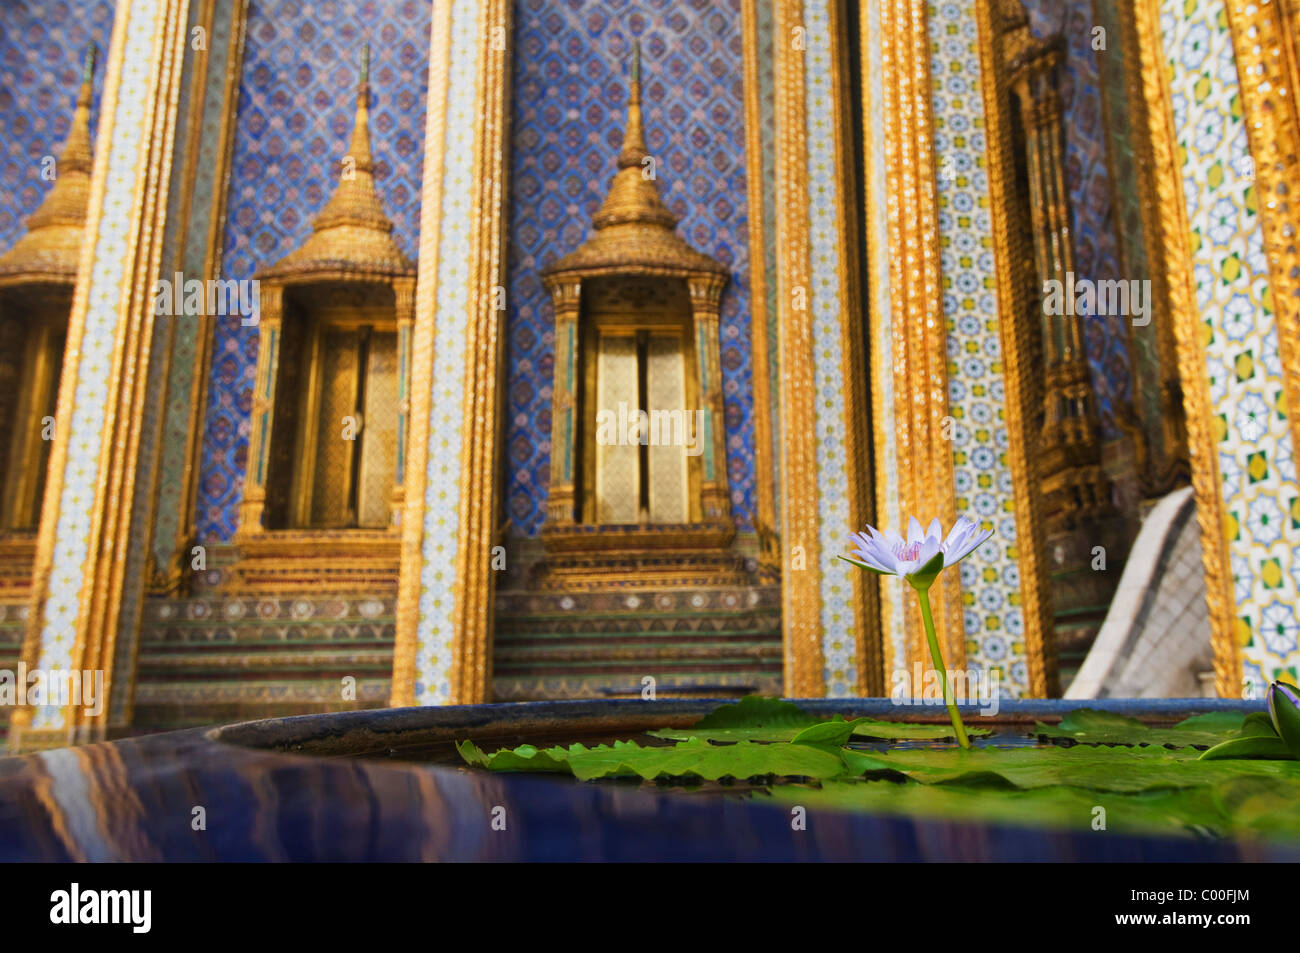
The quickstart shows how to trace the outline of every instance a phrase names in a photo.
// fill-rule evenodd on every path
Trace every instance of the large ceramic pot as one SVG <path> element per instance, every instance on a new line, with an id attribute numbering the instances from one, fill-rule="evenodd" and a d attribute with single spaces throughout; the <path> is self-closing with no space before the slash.
<path id="1" fill-rule="evenodd" d="M 1300 860 L 1294 848 L 1240 842 L 1132 836 L 829 811 L 816 811 L 803 830 L 793 829 L 789 809 L 759 797 L 746 799 L 625 782 L 578 783 L 569 778 L 491 773 L 460 766 L 452 744 L 469 738 L 487 749 L 516 745 L 608 741 L 657 728 L 689 726 L 723 700 L 623 700 L 390 709 L 286 718 L 162 734 L 0 760 L 0 859 L 183 860 L 904 860 Z M 1211 710 L 1262 710 L 1259 703 L 1199 700 L 1103 701 L 1088 704 L 1162 725 Z M 1004 702 L 995 718 L 981 718 L 970 708 L 969 722 L 1025 735 L 1036 719 L 1052 720 L 1079 706 L 1076 702 Z M 886 700 L 800 701 L 805 710 L 826 714 L 944 721 L 943 708 L 899 709 Z M 206 830 L 192 830 L 191 805 L 206 805 Z"/>

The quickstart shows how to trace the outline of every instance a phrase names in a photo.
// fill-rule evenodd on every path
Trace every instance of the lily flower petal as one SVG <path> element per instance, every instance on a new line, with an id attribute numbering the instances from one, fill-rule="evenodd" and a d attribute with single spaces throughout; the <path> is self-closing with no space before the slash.
<path id="1" fill-rule="evenodd" d="M 941 522 L 936 518 L 926 527 L 914 516 L 909 516 L 906 538 L 893 529 L 880 530 L 868 525 L 863 532 L 850 534 L 850 556 L 841 557 L 854 564 L 878 573 L 904 576 L 916 586 L 928 587 L 939 571 L 960 561 L 993 536 L 992 530 L 981 531 L 976 520 L 961 516 L 945 538 Z"/>

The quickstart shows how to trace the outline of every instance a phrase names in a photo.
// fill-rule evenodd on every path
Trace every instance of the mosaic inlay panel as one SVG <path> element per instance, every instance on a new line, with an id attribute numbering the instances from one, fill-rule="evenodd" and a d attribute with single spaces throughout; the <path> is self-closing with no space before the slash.
<path id="1" fill-rule="evenodd" d="M 414 697 L 419 706 L 450 703 L 454 610 L 457 594 L 457 563 L 461 484 L 462 411 L 467 363 L 465 341 L 467 329 L 471 230 L 477 210 L 471 207 L 470 189 L 459 186 L 473 179 L 477 98 L 476 94 L 479 15 L 476 0 L 460 0 L 453 5 L 444 138 L 442 198 L 439 221 L 433 380 L 428 442 L 423 450 L 427 458 Z"/>
<path id="2" fill-rule="evenodd" d="M 104 60 L 111 34 L 115 7 L 113 0 L 6 0 L 0 7 L 0 254 L 9 249 L 25 230 L 24 222 L 40 205 L 53 182 L 41 178 L 43 156 L 58 156 L 68 134 L 82 77 L 85 51 L 91 41 L 101 50 L 96 69 L 91 115 L 92 133 L 98 129 L 99 97 L 103 87 Z"/>
<path id="3" fill-rule="evenodd" d="M 1300 619 L 1300 500 L 1290 426 L 1285 411 L 1276 325 L 1233 49 L 1222 1 L 1211 0 L 1193 8 L 1175 0 L 1162 3 L 1161 26 L 1165 53 L 1171 65 L 1171 102 L 1180 146 L 1198 307 L 1203 320 L 1204 348 L 1220 474 L 1244 679 L 1257 689 L 1283 672 L 1294 680 L 1300 667 Z"/>
<path id="4" fill-rule="evenodd" d="M 625 63 L 631 37 L 641 40 L 646 140 L 651 153 L 660 158 L 659 186 L 666 205 L 680 218 L 679 232 L 690 244 L 727 264 L 732 276 L 721 298 L 720 325 L 728 474 L 737 526 L 748 529 L 755 506 L 750 345 L 750 307 L 741 17 L 738 0 L 684 4 L 662 0 L 609 4 L 558 4 L 541 0 L 519 0 L 515 13 L 509 273 L 506 469 L 508 514 L 516 532 L 534 536 L 544 522 L 549 476 L 554 315 L 538 274 L 542 267 L 578 247 L 589 234 L 591 219 L 607 192 L 621 142 L 628 89 Z"/>
<path id="5" fill-rule="evenodd" d="M 418 235 L 431 4 L 417 0 L 367 0 L 361 3 L 251 0 L 249 11 L 227 206 L 223 266 L 224 278 L 244 279 L 292 251 L 310 235 L 311 223 L 333 192 L 353 127 L 361 43 L 372 44 L 371 125 L 376 184 L 386 213 L 394 224 L 397 243 L 414 260 Z M 226 541 L 234 534 L 246 463 L 258 331 L 233 317 L 216 320 L 198 499 L 197 527 L 201 539 Z"/>
<path id="6" fill-rule="evenodd" d="M 956 512 L 969 514 L 996 535 L 960 565 L 968 667 L 996 674 L 1003 693 L 1016 698 L 1028 691 L 1028 676 L 1020 588 L 1013 484 L 1009 461 L 996 273 L 986 155 L 987 144 L 975 0 L 954 0 L 930 5 L 935 159 L 954 173 L 938 176 L 939 218 L 944 311 L 946 315 L 950 414 L 958 421 L 953 436 Z"/>
<path id="7" fill-rule="evenodd" d="M 1039 37 L 1062 32 L 1067 44 L 1059 80 L 1064 112 L 1065 172 L 1071 212 L 1076 274 L 1096 281 L 1133 277 L 1120 274 L 1110 173 L 1107 162 L 1106 128 L 1097 60 L 1098 53 L 1093 50 L 1094 17 L 1091 0 L 1025 0 L 1032 31 Z M 1126 317 L 1116 315 L 1089 317 L 1084 324 L 1086 347 L 1105 440 L 1121 436 L 1114 420 L 1116 405 L 1131 399 L 1131 377 Z"/>
<path id="8" fill-rule="evenodd" d="M 850 528 L 843 400 L 843 385 L 839 229 L 846 226 L 838 207 L 845 197 L 840 194 L 834 128 L 824 117 L 836 115 L 831 57 L 829 11 L 826 0 L 808 0 L 804 6 L 804 21 L 809 39 L 806 63 L 807 129 L 812 321 L 816 422 L 818 503 L 824 673 L 827 697 L 845 697 L 857 694 L 855 634 L 858 622 L 852 603 L 852 580 L 837 555 Z"/>
<path id="9" fill-rule="evenodd" d="M 141 172 L 139 160 L 143 148 L 152 64 L 150 57 L 160 16 L 159 0 L 135 0 L 126 33 L 118 100 L 115 106 L 102 212 L 98 220 L 74 395 L 67 456 L 64 466 L 52 562 L 40 636 L 39 666 L 47 671 L 70 669 L 97 486 L 114 343 L 118 325 L 125 268 L 135 259 L 130 243 L 132 210 Z M 64 709 L 44 706 L 32 718 L 33 729 L 61 728 L 65 722 Z"/>

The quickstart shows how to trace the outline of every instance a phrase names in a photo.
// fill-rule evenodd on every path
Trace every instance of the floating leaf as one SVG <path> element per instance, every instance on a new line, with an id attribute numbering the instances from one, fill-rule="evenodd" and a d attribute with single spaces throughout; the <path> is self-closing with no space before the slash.
<path id="1" fill-rule="evenodd" d="M 1276 735 L 1255 735 L 1230 740 L 1217 745 L 1202 753 L 1199 760 L 1257 759 L 1272 760 L 1297 760 L 1286 742 Z"/>
<path id="2" fill-rule="evenodd" d="M 1210 784 L 1245 776 L 1276 777 L 1300 782 L 1300 763 L 1277 761 L 1201 761 L 1191 752 L 1172 751 L 1161 748 L 1121 749 L 1102 747 L 1077 746 L 1068 748 L 954 749 L 915 749 L 870 755 L 879 766 L 865 770 L 889 770 L 927 784 L 942 783 L 988 785 L 993 777 L 1022 789 L 1063 785 L 1102 791 L 1132 792 L 1164 788 L 1184 788 Z"/>
<path id="3" fill-rule="evenodd" d="M 799 731 L 790 741 L 795 744 L 815 744 L 831 746 L 837 748 L 847 744 L 853 735 L 860 720 L 847 721 L 838 719 L 830 721 L 820 722 Z"/>
<path id="4" fill-rule="evenodd" d="M 751 728 L 802 728 L 821 720 L 805 712 L 796 705 L 779 699 L 749 694 L 736 703 L 723 705 L 702 718 L 694 727 L 704 729 Z"/>
<path id="5" fill-rule="evenodd" d="M 662 777 L 697 777 L 709 780 L 773 776 L 825 779 L 846 775 L 846 763 L 835 748 L 815 745 L 782 743 L 758 744 L 744 741 L 729 745 L 715 746 L 698 738 L 673 746 L 643 747 L 632 742 L 620 742 L 588 748 L 580 744 L 540 750 L 528 745 L 487 754 L 468 741 L 457 747 L 467 763 L 497 771 L 567 771 L 580 780 L 600 778 L 638 776 L 646 780 Z"/>
<path id="6" fill-rule="evenodd" d="M 927 724 L 883 721 L 866 718 L 856 719 L 853 736 L 892 741 L 955 739 L 955 734 L 951 724 Z M 990 729 L 967 726 L 966 732 L 969 737 L 980 737 L 992 734 Z"/>
<path id="7" fill-rule="evenodd" d="M 503 749 L 491 754 L 486 753 L 472 742 L 467 741 L 456 744 L 457 750 L 465 761 L 471 765 L 497 771 L 557 772 L 569 773 L 567 761 L 571 749 L 556 747 L 541 749 L 525 744 L 512 749 Z M 580 744 L 572 748 L 582 748 Z"/>
<path id="8" fill-rule="evenodd" d="M 723 705 L 689 728 L 656 730 L 647 733 L 656 738 L 682 741 L 694 738 L 718 742 L 758 741 L 791 742 L 807 729 L 816 729 L 805 741 L 818 739 L 818 743 L 845 744 L 853 736 L 884 740 L 939 740 L 954 737 L 951 724 L 923 724 L 883 721 L 862 717 L 846 722 L 840 714 L 828 721 L 807 713 L 794 704 L 777 699 L 751 695 L 741 699 L 738 703 Z M 967 729 L 970 736 L 990 735 L 989 728 Z M 854 726 L 847 734 L 845 725 Z"/>
<path id="9" fill-rule="evenodd" d="M 772 796 L 779 802 L 804 806 L 962 821 L 1092 831 L 1097 807 L 1105 808 L 1106 830 L 1147 833 L 1152 832 L 1203 837 L 1206 833 L 1223 836 L 1265 832 L 1271 836 L 1300 837 L 1300 813 L 1295 810 L 1300 783 L 1274 778 L 1250 778 L 1227 781 L 1214 786 L 1155 790 L 1132 793 L 1103 792 L 1062 786 L 1052 786 L 1029 789 L 998 789 L 957 785 L 926 785 L 880 781 L 827 781 L 814 788 L 790 784 L 773 788 Z"/>
<path id="10" fill-rule="evenodd" d="M 1246 716 L 1239 712 L 1214 712 L 1191 717 L 1171 727 L 1150 727 L 1135 719 L 1114 713 L 1089 709 L 1081 709 L 1068 713 L 1057 726 L 1051 726 L 1040 722 L 1036 723 L 1036 731 L 1042 737 L 1071 740 L 1083 745 L 1115 745 L 1185 747 L 1207 748 L 1241 735 Z"/>

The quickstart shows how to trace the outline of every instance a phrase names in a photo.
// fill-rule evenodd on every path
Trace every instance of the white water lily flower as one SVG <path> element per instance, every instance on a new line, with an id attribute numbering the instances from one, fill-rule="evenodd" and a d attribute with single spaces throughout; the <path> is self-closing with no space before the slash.
<path id="1" fill-rule="evenodd" d="M 940 571 L 960 561 L 994 535 L 992 530 L 981 530 L 977 521 L 962 515 L 944 538 L 941 523 L 936 517 L 926 530 L 915 516 L 910 517 L 907 538 L 892 530 L 880 531 L 868 525 L 864 533 L 856 533 L 851 536 L 851 555 L 840 557 L 853 564 L 878 574 L 903 576 L 915 586 L 927 588 Z"/>
<path id="2" fill-rule="evenodd" d="M 928 590 L 942 570 L 961 561 L 993 535 L 993 530 L 981 530 L 978 522 L 962 515 L 945 538 L 942 534 L 942 525 L 936 517 L 924 531 L 919 520 L 913 515 L 909 520 L 907 538 L 892 530 L 882 532 L 868 525 L 865 532 L 851 535 L 853 555 L 838 557 L 852 564 L 877 574 L 902 576 L 917 592 L 924 626 L 933 664 L 941 676 L 945 703 L 959 744 L 964 750 L 971 747 L 957 706 L 935 630 Z"/>

